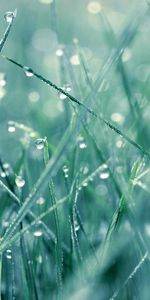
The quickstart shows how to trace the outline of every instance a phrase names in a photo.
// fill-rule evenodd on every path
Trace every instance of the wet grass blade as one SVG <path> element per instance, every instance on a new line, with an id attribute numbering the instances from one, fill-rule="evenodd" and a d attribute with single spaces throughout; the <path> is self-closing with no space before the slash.
<path id="1" fill-rule="evenodd" d="M 13 22 L 17 14 L 17 10 L 16 10 L 12 13 L 13 15 L 12 16 L 12 20 L 11 21 L 6 29 L 6 30 L 1 40 L 0 41 L 0 52 L 1 52 L 8 37 L 12 26 L 13 24 Z"/>
<path id="2" fill-rule="evenodd" d="M 55 227 L 56 235 L 56 241 L 55 245 L 56 255 L 57 275 L 58 293 L 58 298 L 62 298 L 63 285 L 62 282 L 63 263 L 63 261 L 62 245 L 61 230 L 60 232 L 59 218 L 57 208 L 57 202 L 55 193 L 54 188 L 54 184 L 52 179 L 50 179 L 49 184 L 49 191 L 51 199 L 51 206 L 56 206 L 56 208 L 53 212 L 54 218 Z M 44 151 L 44 156 L 45 168 L 48 164 L 50 159 L 49 155 L 49 151 L 47 139 L 45 140 Z"/>

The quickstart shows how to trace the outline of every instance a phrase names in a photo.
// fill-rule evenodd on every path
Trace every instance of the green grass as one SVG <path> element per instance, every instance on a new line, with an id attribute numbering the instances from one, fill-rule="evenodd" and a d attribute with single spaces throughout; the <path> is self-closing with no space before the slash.
<path id="1" fill-rule="evenodd" d="M 96 1 L 94 8 L 91 1 L 54 0 L 47 4 L 43 1 L 13 0 L 11 5 L 5 1 L 1 3 L 1 22 L 0 59 L 1 63 L 0 82 L 0 205 L 0 300 L 47 300 L 51 299 L 78 300 L 84 299 L 105 300 L 113 299 L 122 300 L 149 300 L 150 249 L 149 182 L 150 165 L 149 136 L 149 94 L 149 32 L 150 28 L 149 5 L 146 1 L 141 3 L 135 0 L 132 4 L 128 1 Z M 17 9 L 9 22 L 3 21 L 3 13 L 13 10 L 15 6 Z M 93 9 L 98 10 L 94 15 Z"/>

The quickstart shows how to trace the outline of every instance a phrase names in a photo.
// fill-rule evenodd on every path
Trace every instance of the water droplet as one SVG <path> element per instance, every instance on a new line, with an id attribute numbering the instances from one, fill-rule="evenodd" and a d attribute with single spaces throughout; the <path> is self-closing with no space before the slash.
<path id="1" fill-rule="evenodd" d="M 78 54 L 75 54 L 71 56 L 70 59 L 70 63 L 73 65 L 80 65 L 80 60 Z"/>
<path id="2" fill-rule="evenodd" d="M 45 203 L 45 199 L 43 197 L 39 197 L 41 198 L 37 199 L 36 203 L 39 205 L 43 205 Z"/>
<path id="3" fill-rule="evenodd" d="M 8 121 L 8 126 L 7 124 L 8 128 L 8 132 L 13 133 L 16 131 L 16 126 L 14 121 Z"/>
<path id="4" fill-rule="evenodd" d="M 16 184 L 18 188 L 22 188 L 25 184 L 25 180 L 21 177 L 23 176 L 16 176 L 15 181 Z"/>
<path id="5" fill-rule="evenodd" d="M 76 219 L 74 222 L 74 228 L 76 232 L 79 231 L 80 227 Z"/>
<path id="6" fill-rule="evenodd" d="M 100 169 L 100 174 L 99 175 L 100 179 L 105 179 L 109 178 L 110 173 L 109 175 L 109 173 L 107 164 L 103 164 Z"/>
<path id="7" fill-rule="evenodd" d="M 60 57 L 64 55 L 64 53 L 63 49 L 57 49 L 56 52 L 56 56 Z"/>
<path id="8" fill-rule="evenodd" d="M 69 169 L 65 164 L 63 167 L 63 171 L 64 173 L 68 173 Z"/>
<path id="9" fill-rule="evenodd" d="M 8 254 L 6 256 L 7 259 L 12 259 L 12 256 Z"/>
<path id="10" fill-rule="evenodd" d="M 43 235 L 43 232 L 41 230 L 37 230 L 33 232 L 33 234 L 35 237 L 39 237 Z"/>
<path id="11" fill-rule="evenodd" d="M 100 173 L 100 178 L 103 179 L 107 179 L 109 177 L 109 173 L 107 172 L 104 172 Z"/>
<path id="12" fill-rule="evenodd" d="M 123 124 L 124 120 L 124 116 L 122 114 L 115 112 L 117 113 L 113 113 L 111 116 L 112 121 L 113 121 L 119 124 Z"/>
<path id="13" fill-rule="evenodd" d="M 122 148 L 124 144 L 122 140 L 120 138 L 116 143 L 116 147 L 118 148 Z"/>
<path id="14" fill-rule="evenodd" d="M 32 69 L 28 68 L 30 67 L 24 66 L 23 70 L 24 70 L 25 75 L 28 77 L 32 77 L 34 75 Z"/>
<path id="15" fill-rule="evenodd" d="M 9 249 L 6 250 L 7 253 L 11 253 L 12 251 Z"/>
<path id="16" fill-rule="evenodd" d="M 10 169 L 10 164 L 8 163 L 4 163 L 3 166 L 4 169 L 6 170 Z"/>
<path id="17" fill-rule="evenodd" d="M 12 254 L 11 256 L 12 251 L 9 249 L 7 249 L 6 252 L 6 258 L 8 259 L 12 259 Z"/>
<path id="18" fill-rule="evenodd" d="M 61 88 L 64 92 L 68 92 L 67 93 L 71 91 L 71 86 L 68 84 L 64 84 L 62 88 Z M 61 92 L 59 92 L 58 95 L 61 100 L 63 100 L 67 98 L 67 95 L 66 95 Z"/>
<path id="19" fill-rule="evenodd" d="M 45 142 L 45 137 L 44 139 L 40 138 L 36 140 L 35 143 L 36 147 L 38 150 L 42 150 L 44 148 Z"/>
<path id="20" fill-rule="evenodd" d="M 82 141 L 79 145 L 80 149 L 84 149 L 87 148 L 87 144 L 83 142 Z"/>
<path id="21" fill-rule="evenodd" d="M 0 73 L 0 86 L 3 87 L 6 85 L 5 73 L 4 75 L 4 73 Z"/>
<path id="22" fill-rule="evenodd" d="M 65 174 L 64 177 L 67 178 L 70 176 L 67 174 Z"/>
<path id="23" fill-rule="evenodd" d="M 97 1 L 93 1 L 89 2 L 89 3 L 87 7 L 88 12 L 92 14 L 98 14 L 101 10 L 102 8 L 99 2 Z"/>
<path id="24" fill-rule="evenodd" d="M 84 181 L 82 185 L 83 187 L 87 187 L 88 186 L 88 182 L 86 181 Z"/>
<path id="25" fill-rule="evenodd" d="M 0 174 L 1 177 L 4 178 L 8 175 L 6 173 L 2 171 Z"/>
<path id="26" fill-rule="evenodd" d="M 11 23 L 13 19 L 14 18 L 15 18 L 17 14 L 17 10 L 13 11 L 15 12 L 11 12 L 9 11 L 4 14 L 4 18 L 7 23 Z"/>

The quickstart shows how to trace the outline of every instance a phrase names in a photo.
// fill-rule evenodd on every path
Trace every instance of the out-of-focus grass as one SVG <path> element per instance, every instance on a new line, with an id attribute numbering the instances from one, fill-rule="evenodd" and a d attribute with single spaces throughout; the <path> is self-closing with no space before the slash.
<path id="1" fill-rule="evenodd" d="M 128 1 L 109 1 L 32 0 L 12 1 L 1 1 L 1 32 L 0 109 L 0 218 L 0 289 L 1 299 L 40 299 L 93 299 L 97 300 L 114 299 L 149 299 L 149 249 L 150 245 L 149 188 L 150 157 L 149 150 L 149 75 L 150 68 L 149 53 L 150 10 L 148 2 Z M 18 12 L 12 23 L 7 23 L 2 16 L 8 11 L 14 11 L 16 7 Z"/>

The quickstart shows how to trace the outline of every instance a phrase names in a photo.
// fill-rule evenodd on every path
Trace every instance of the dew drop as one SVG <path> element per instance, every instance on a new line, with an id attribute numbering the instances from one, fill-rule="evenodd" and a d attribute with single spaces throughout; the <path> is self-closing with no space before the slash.
<path id="1" fill-rule="evenodd" d="M 56 52 L 56 56 L 60 57 L 64 55 L 64 53 L 63 49 L 57 49 Z"/>
<path id="2" fill-rule="evenodd" d="M 88 182 L 86 181 L 84 181 L 82 185 L 83 187 L 87 187 L 88 186 Z"/>
<path id="3" fill-rule="evenodd" d="M 14 121 L 8 121 L 8 126 L 7 124 L 8 128 L 8 132 L 13 133 L 16 131 L 16 126 Z"/>
<path id="4" fill-rule="evenodd" d="M 12 256 L 10 254 L 6 254 L 6 258 L 8 259 L 12 259 Z"/>
<path id="5" fill-rule="evenodd" d="M 36 140 L 35 143 L 37 150 L 42 150 L 44 148 L 45 142 L 45 137 L 44 139 L 40 138 Z"/>
<path id="6" fill-rule="evenodd" d="M 32 77 L 34 75 L 33 72 L 29 67 L 25 66 L 23 68 L 24 72 L 27 77 Z"/>
<path id="7" fill-rule="evenodd" d="M 119 124 L 123 124 L 124 120 L 124 116 L 122 114 L 115 112 L 117 113 L 113 113 L 111 116 L 112 121 L 113 121 Z"/>
<path id="8" fill-rule="evenodd" d="M 116 147 L 118 148 L 122 148 L 124 144 L 122 140 L 120 138 L 116 143 Z"/>
<path id="9" fill-rule="evenodd" d="M 69 169 L 65 164 L 63 167 L 63 171 L 64 173 L 68 173 Z"/>
<path id="10" fill-rule="evenodd" d="M 18 188 L 22 188 L 25 184 L 25 180 L 20 176 L 16 176 L 15 181 L 16 184 Z"/>
<path id="11" fill-rule="evenodd" d="M 82 141 L 79 145 L 80 149 L 84 149 L 87 148 L 87 144 L 83 142 Z"/>
<path id="12" fill-rule="evenodd" d="M 6 170 L 10 169 L 10 167 L 9 163 L 4 163 L 3 166 L 4 169 Z"/>
<path id="13" fill-rule="evenodd" d="M 4 178 L 6 177 L 6 173 L 2 171 L 0 174 L 1 177 Z"/>
<path id="14" fill-rule="evenodd" d="M 108 178 L 109 178 L 110 173 L 109 175 L 109 173 L 107 164 L 103 164 L 100 169 L 100 174 L 99 175 L 100 179 L 104 179 L 104 180 Z"/>
<path id="15" fill-rule="evenodd" d="M 43 205 L 45 203 L 45 199 L 43 197 L 39 197 L 41 198 L 37 199 L 36 203 L 39 205 Z"/>
<path id="16" fill-rule="evenodd" d="M 79 231 L 80 227 L 76 219 L 74 222 L 74 228 L 76 232 Z"/>
<path id="17" fill-rule="evenodd" d="M 9 249 L 7 249 L 6 252 L 6 258 L 8 259 L 12 259 L 12 254 L 11 256 L 12 251 Z"/>
<path id="18" fill-rule="evenodd" d="M 9 11 L 4 14 L 4 18 L 7 23 L 11 23 L 13 19 L 14 18 L 15 18 L 17 14 L 17 10 L 13 11 L 15 12 L 11 12 Z"/>
<path id="19" fill-rule="evenodd" d="M 62 88 L 61 88 L 64 92 L 68 92 L 67 93 L 71 91 L 71 86 L 68 84 L 64 84 Z M 61 100 L 63 100 L 67 98 L 67 95 L 66 95 L 61 92 L 59 92 L 58 95 Z"/>
<path id="20" fill-rule="evenodd" d="M 101 179 L 105 179 L 109 178 L 109 172 L 102 172 L 101 174 L 100 172 L 100 177 Z"/>
<path id="21" fill-rule="evenodd" d="M 43 235 L 43 232 L 41 230 L 37 230 L 33 232 L 33 234 L 35 237 L 39 237 Z"/>

